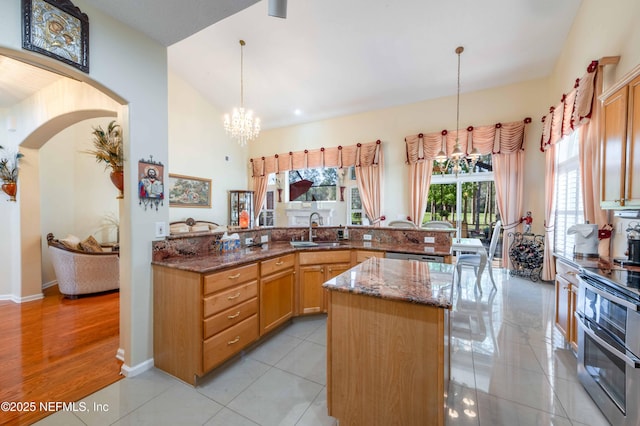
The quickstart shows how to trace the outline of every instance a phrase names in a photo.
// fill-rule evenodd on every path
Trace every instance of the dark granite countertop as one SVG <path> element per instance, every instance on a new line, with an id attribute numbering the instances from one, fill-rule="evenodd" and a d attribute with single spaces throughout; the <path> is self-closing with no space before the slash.
<path id="1" fill-rule="evenodd" d="M 450 264 L 380 258 L 371 258 L 366 261 L 337 276 L 323 284 L 324 288 L 333 291 L 339 291 L 432 306 L 445 309 L 452 309 L 453 274 L 455 266 Z"/>
<path id="2" fill-rule="evenodd" d="M 354 249 L 391 252 L 398 252 L 416 254 L 425 254 L 446 256 L 451 254 L 426 251 L 433 246 L 416 244 L 396 244 L 362 241 L 343 240 L 337 246 L 322 245 L 307 247 L 292 247 L 289 242 L 272 242 L 267 244 L 225 252 L 216 252 L 205 255 L 183 256 L 176 256 L 165 259 L 152 261 L 152 265 L 162 266 L 199 273 L 208 273 L 242 264 L 255 262 L 300 251 L 321 251 L 347 249 Z"/>

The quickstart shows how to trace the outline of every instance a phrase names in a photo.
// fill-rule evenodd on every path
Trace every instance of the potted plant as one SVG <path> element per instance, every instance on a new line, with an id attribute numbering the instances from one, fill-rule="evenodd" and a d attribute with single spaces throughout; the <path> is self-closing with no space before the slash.
<path id="1" fill-rule="evenodd" d="M 3 182 L 2 186 L 2 190 L 10 197 L 9 201 L 16 201 L 18 171 L 18 166 L 19 160 L 24 156 L 19 151 L 9 157 L 0 159 L 0 178 Z M 4 149 L 1 145 L 0 149 Z"/>
<path id="2" fill-rule="evenodd" d="M 124 162 L 121 128 L 115 121 L 109 123 L 106 131 L 100 126 L 94 127 L 92 133 L 93 137 L 93 150 L 84 151 L 84 152 L 95 156 L 97 163 L 105 162 L 105 170 L 111 168 L 110 178 L 112 182 L 120 192 L 118 198 L 123 198 L 124 179 L 123 176 L 123 160 Z"/>

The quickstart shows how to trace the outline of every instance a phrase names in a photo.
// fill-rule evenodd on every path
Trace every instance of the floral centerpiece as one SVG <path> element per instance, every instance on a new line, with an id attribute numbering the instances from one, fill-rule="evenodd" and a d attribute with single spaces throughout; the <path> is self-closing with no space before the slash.
<path id="1" fill-rule="evenodd" d="M 3 182 L 2 186 L 2 190 L 10 197 L 10 201 L 16 201 L 18 170 L 18 166 L 19 160 L 24 156 L 19 151 L 14 154 L 12 154 L 7 158 L 0 159 L 0 178 Z M 0 149 L 4 149 L 1 145 Z"/>
<path id="2" fill-rule="evenodd" d="M 93 142 L 93 150 L 84 151 L 85 153 L 94 155 L 98 163 L 105 162 L 105 169 L 111 168 L 111 172 L 110 176 L 113 183 L 120 191 L 118 198 L 123 198 L 122 192 L 124 187 L 123 168 L 124 159 L 122 141 L 121 128 L 115 121 L 111 121 L 107 127 L 106 131 L 100 126 L 94 127 L 92 133 L 94 137 Z"/>

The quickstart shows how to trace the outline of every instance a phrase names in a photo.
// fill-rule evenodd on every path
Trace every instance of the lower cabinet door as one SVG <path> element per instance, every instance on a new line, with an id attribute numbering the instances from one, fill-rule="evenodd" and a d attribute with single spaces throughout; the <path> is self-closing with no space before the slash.
<path id="1" fill-rule="evenodd" d="M 203 347 L 203 371 L 206 372 L 220 364 L 230 357 L 237 353 L 249 344 L 257 339 L 259 335 L 258 330 L 258 318 L 256 314 L 237 324 L 205 340 Z"/>
<path id="2" fill-rule="evenodd" d="M 310 314 L 323 312 L 325 309 L 325 297 L 322 285 L 325 281 L 326 272 L 325 271 L 326 265 L 314 265 L 310 266 L 300 266 L 299 286 L 300 292 L 300 314 Z"/>
<path id="3" fill-rule="evenodd" d="M 262 278 L 260 285 L 260 335 L 267 333 L 292 317 L 294 304 L 294 271 L 291 269 Z"/>

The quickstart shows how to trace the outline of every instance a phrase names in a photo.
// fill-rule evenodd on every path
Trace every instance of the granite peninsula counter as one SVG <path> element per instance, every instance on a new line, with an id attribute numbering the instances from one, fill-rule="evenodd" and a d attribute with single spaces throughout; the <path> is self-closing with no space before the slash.
<path id="1" fill-rule="evenodd" d="M 445 425 L 445 393 L 449 378 L 449 314 L 452 304 L 453 279 L 454 265 L 378 258 L 372 258 L 324 283 L 323 287 L 328 290 L 329 312 L 327 324 L 327 399 L 330 415 L 337 418 L 343 425 L 386 425 L 390 424 L 415 425 Z"/>

